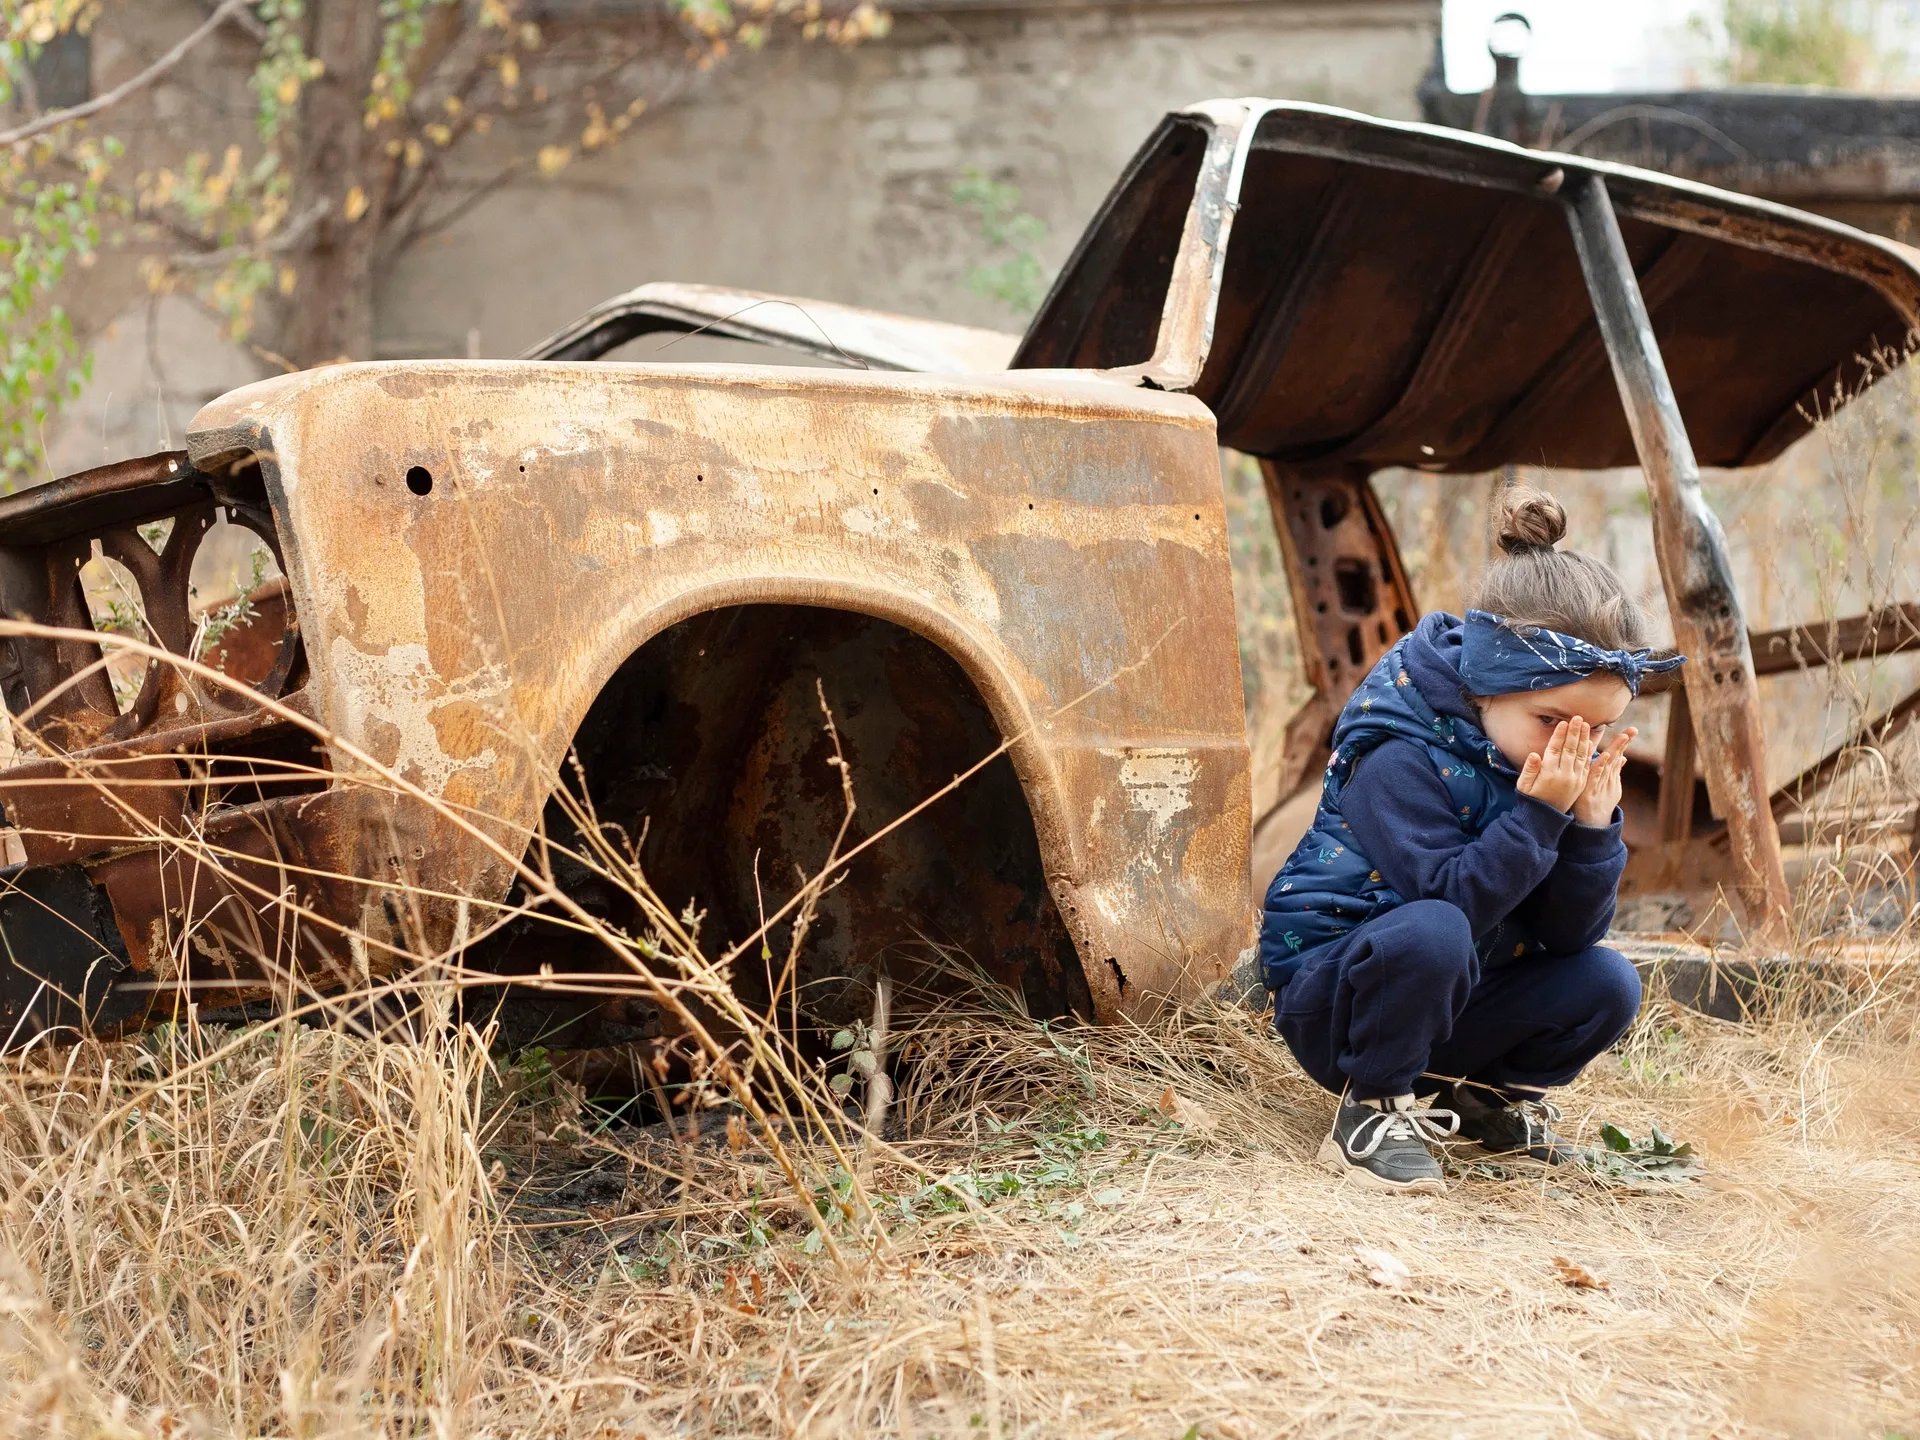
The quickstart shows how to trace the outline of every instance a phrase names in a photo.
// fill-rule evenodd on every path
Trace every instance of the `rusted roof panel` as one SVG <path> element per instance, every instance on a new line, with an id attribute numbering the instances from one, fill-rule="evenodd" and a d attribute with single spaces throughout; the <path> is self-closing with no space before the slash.
<path id="1" fill-rule="evenodd" d="M 1137 370 L 1146 381 L 1192 392 L 1218 413 L 1222 443 L 1293 465 L 1405 465 L 1468 473 L 1515 462 L 1595 469 L 1635 464 L 1635 452 L 1576 258 L 1561 191 L 1577 172 L 1603 176 L 1613 198 L 1694 447 L 1705 465 L 1752 466 L 1776 455 L 1907 346 L 1920 303 L 1915 252 L 1831 221 L 1679 179 L 1424 125 L 1387 122 L 1322 106 L 1253 101 L 1216 102 L 1168 117 L 1108 198 L 1022 342 L 1013 366 Z"/>
<path id="2" fill-rule="evenodd" d="M 795 350 L 847 368 L 950 373 L 987 373 L 1005 370 L 1019 340 L 1011 334 L 803 298 L 705 285 L 655 282 L 614 297 L 524 353 L 523 359 L 573 361 L 598 359 L 631 340 L 650 333 L 698 333 Z"/>

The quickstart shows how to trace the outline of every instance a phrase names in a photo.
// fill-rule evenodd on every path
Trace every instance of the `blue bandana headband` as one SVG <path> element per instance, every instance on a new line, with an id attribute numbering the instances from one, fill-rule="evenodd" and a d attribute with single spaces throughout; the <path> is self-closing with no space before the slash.
<path id="1" fill-rule="evenodd" d="M 1540 627 L 1520 625 L 1481 610 L 1467 610 L 1464 621 L 1460 670 L 1468 692 L 1479 697 L 1556 688 L 1601 672 L 1617 675 L 1637 697 L 1643 674 L 1672 672 L 1684 663 L 1685 657 L 1676 655 L 1653 660 L 1651 650 L 1607 650 L 1571 636 Z"/>

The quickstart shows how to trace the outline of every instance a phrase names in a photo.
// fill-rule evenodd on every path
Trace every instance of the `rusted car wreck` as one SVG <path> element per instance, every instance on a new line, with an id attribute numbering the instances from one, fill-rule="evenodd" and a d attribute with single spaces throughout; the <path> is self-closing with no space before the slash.
<path id="1" fill-rule="evenodd" d="M 825 855 L 844 811 L 819 700 L 829 705 L 860 796 L 854 836 L 872 833 L 1005 744 L 1007 754 L 866 853 L 826 895 L 803 961 L 814 982 L 962 951 L 1041 1013 L 1113 1020 L 1220 980 L 1253 938 L 1248 853 L 1255 816 L 1315 779 L 1339 704 L 1419 611 L 1368 477 L 1387 465 L 1480 473 L 1507 463 L 1645 468 L 1657 553 L 1687 670 L 1664 766 L 1634 797 L 1637 873 L 1731 882 L 1761 932 L 1781 926 L 1788 903 L 1755 684 L 1763 673 L 1912 644 L 1900 615 L 1754 642 L 1696 469 L 1769 460 L 1905 351 L 1920 310 L 1920 270 L 1906 249 L 1809 215 L 1643 172 L 1305 104 L 1221 100 L 1168 116 L 1118 182 L 1022 339 L 824 304 L 658 284 L 612 300 L 519 361 L 350 364 L 256 383 L 205 407 L 181 452 L 103 467 L 0 501 L 0 609 L 24 622 L 0 649 L 5 701 L 25 733 L 0 793 L 26 852 L 0 899 L 6 1030 L 15 1041 L 57 1023 L 122 1028 L 171 1013 L 183 993 L 213 1005 L 265 994 L 287 972 L 325 986 L 389 974 L 426 946 L 514 975 L 586 964 L 570 931 L 486 921 L 515 883 L 498 850 L 568 823 L 551 799 L 567 783 L 633 840 L 660 896 L 701 907 L 714 945 L 741 937 Z M 1251 795 L 1217 445 L 1262 457 L 1315 698 L 1292 723 L 1281 793 Z M 287 582 L 227 649 L 238 695 L 156 660 L 117 698 L 95 644 L 40 632 L 92 626 L 77 572 L 95 554 L 116 559 L 138 583 L 149 639 L 178 656 L 195 645 L 186 579 L 196 545 L 222 515 L 270 544 Z M 636 334 L 700 329 L 813 353 L 854 369 L 596 363 Z M 652 1032 L 644 1003 L 597 999 L 568 1014 L 560 1043 L 594 1046 Z M 621 898 L 587 871 L 559 877 L 581 905 L 623 924 Z M 355 783 L 362 754 L 416 790 Z"/>

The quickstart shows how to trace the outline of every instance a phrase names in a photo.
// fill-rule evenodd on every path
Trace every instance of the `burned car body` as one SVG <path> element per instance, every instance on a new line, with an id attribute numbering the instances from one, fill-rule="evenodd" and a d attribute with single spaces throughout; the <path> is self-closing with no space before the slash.
<path id="1" fill-rule="evenodd" d="M 344 743 L 269 782 L 226 781 L 302 732 L 256 709 L 234 719 L 175 677 L 116 717 L 103 683 L 60 689 L 85 663 L 61 642 L 22 635 L 10 703 L 61 751 L 8 772 L 6 803 L 30 850 L 7 915 L 21 1009 L 36 957 L 15 922 L 56 909 L 76 925 L 59 988 L 79 994 L 88 969 L 242 995 L 269 985 L 250 953 L 318 980 L 366 978 L 456 934 L 460 895 L 498 901 L 514 878 L 498 853 L 407 792 L 353 780 L 349 746 L 517 850 L 525 847 L 576 743 L 586 755 L 601 818 L 652 838 L 645 868 L 663 894 L 708 908 L 710 938 L 752 929 L 757 889 L 778 897 L 824 856 L 841 808 L 814 692 L 816 678 L 849 752 L 864 824 L 878 828 L 1011 738 L 1009 758 L 876 849 L 829 899 L 808 951 L 827 974 L 916 939 L 967 952 L 1045 1011 L 1114 1015 L 1227 964 L 1248 939 L 1246 762 L 1212 422 L 1196 401 L 1071 376 L 944 378 L 825 371 L 431 362 L 307 371 L 240 390 L 203 410 L 167 486 L 17 500 L 1 520 L 17 588 L 7 605 L 53 622 L 78 620 L 72 570 L 94 541 L 137 559 L 148 495 L 177 517 L 268 505 L 295 602 L 300 663 L 259 680 Z M 193 537 L 179 517 L 153 576 Z M 118 998 L 97 1019 L 132 1016 L 136 1002 Z M 185 653 L 181 624 L 155 632 Z M 191 827 L 195 847 L 155 843 Z"/>
<path id="2" fill-rule="evenodd" d="M 846 810 L 832 744 L 844 743 L 867 835 L 989 762 L 863 855 L 825 899 L 806 962 L 825 991 L 857 974 L 965 955 L 1041 1012 L 1116 1020 L 1220 980 L 1252 938 L 1251 828 L 1314 778 L 1345 694 L 1420 612 L 1367 477 L 1387 464 L 1473 472 L 1511 463 L 1644 467 L 1671 612 L 1690 665 L 1664 771 L 1648 779 L 1636 864 L 1726 877 L 1765 930 L 1787 903 L 1758 717 L 1756 672 L 1907 646 L 1909 628 L 1872 616 L 1826 646 L 1749 638 L 1696 464 L 1758 464 L 1904 353 L 1920 306 L 1920 273 L 1904 248 L 1786 209 L 1627 169 L 1309 105 L 1223 100 L 1167 117 L 1100 210 L 1024 338 L 708 287 L 651 285 L 609 302 L 517 361 L 354 364 L 265 380 L 207 405 L 181 453 L 96 471 L 0 502 L 0 607 L 19 620 L 0 655 L 8 704 L 35 742 L 0 785 L 27 854 L 0 905 L 8 1027 L 138 1024 L 191 993 L 205 1002 L 373 978 L 445 950 L 513 976 L 566 967 L 568 939 L 527 916 L 496 926 L 532 837 L 590 816 L 622 833 L 663 898 L 704 909 L 707 938 L 733 942 L 829 852 Z M 1280 793 L 1251 795 L 1216 446 L 1262 457 L 1315 697 L 1295 721 Z M 282 562 L 284 597 L 229 642 L 238 695 L 157 658 L 117 696 L 101 671 L 74 573 L 98 548 L 134 575 L 159 650 L 196 653 L 182 576 L 216 514 L 256 530 Z M 650 330 L 701 330 L 803 350 L 858 370 L 602 363 L 597 358 Z M 652 1034 L 639 1002 L 566 1019 L 569 1044 Z M 624 920 L 587 872 L 559 876 L 579 904 Z"/>

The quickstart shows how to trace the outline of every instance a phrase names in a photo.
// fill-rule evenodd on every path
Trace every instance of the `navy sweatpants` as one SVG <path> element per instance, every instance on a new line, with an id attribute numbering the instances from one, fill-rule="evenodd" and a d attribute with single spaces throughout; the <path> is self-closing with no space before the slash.
<path id="1" fill-rule="evenodd" d="M 1350 1086 L 1355 1099 L 1415 1093 L 1420 1075 L 1469 1080 L 1515 1097 L 1567 1083 L 1623 1033 L 1639 1010 L 1642 986 L 1629 960 L 1599 945 L 1568 955 L 1535 954 L 1482 970 L 1464 912 L 1444 900 L 1417 900 L 1402 905 L 1311 951 L 1278 997 L 1275 1027 L 1311 1078 L 1336 1094 Z"/>

